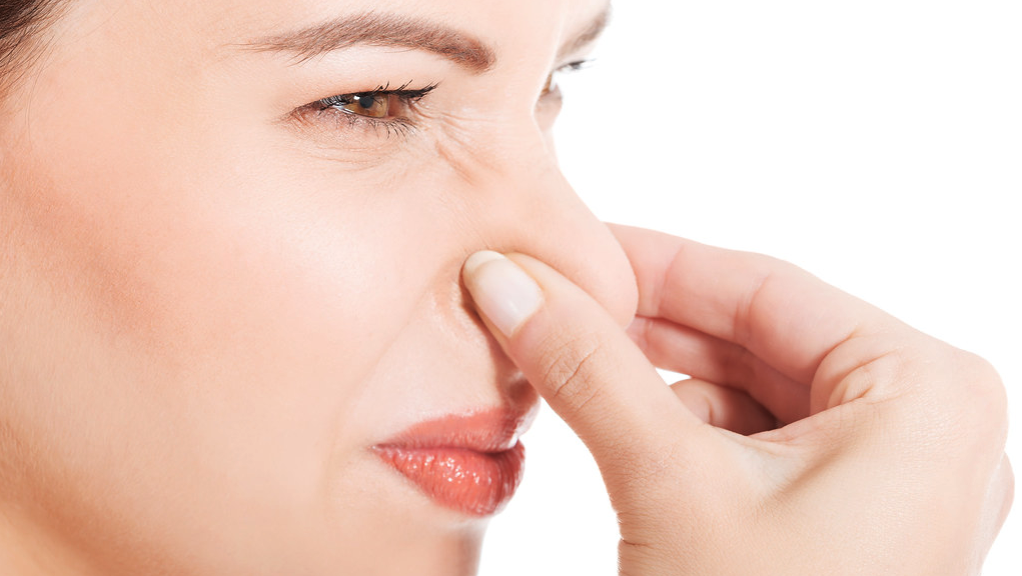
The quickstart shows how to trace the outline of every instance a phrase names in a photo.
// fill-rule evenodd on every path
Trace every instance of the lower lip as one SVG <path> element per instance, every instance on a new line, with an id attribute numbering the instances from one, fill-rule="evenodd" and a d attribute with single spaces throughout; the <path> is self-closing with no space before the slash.
<path id="1" fill-rule="evenodd" d="M 511 449 L 490 453 L 454 447 L 409 448 L 398 446 L 381 446 L 376 448 L 381 457 L 412 482 L 437 503 L 448 508 L 473 516 L 489 516 L 501 510 L 512 497 L 521 480 L 524 460 L 524 447 L 518 442 Z"/>

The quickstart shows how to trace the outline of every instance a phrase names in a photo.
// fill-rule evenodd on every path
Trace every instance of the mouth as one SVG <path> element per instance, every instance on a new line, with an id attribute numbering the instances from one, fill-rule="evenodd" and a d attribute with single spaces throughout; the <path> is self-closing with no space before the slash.
<path id="1" fill-rule="evenodd" d="M 534 412 L 525 414 L 498 409 L 492 409 L 460 415 L 451 415 L 418 423 L 388 442 L 374 446 L 373 450 L 385 461 L 437 504 L 470 516 L 483 517 L 498 513 L 511 498 L 521 481 L 524 461 L 524 448 L 518 439 L 531 423 Z"/>

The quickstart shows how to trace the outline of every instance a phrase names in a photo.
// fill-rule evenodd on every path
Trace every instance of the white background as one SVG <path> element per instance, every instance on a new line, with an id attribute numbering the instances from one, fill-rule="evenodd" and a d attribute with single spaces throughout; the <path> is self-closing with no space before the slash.
<path id="1" fill-rule="evenodd" d="M 1022 470 L 1022 305 L 1022 208 L 1022 3 L 1018 0 L 857 0 L 853 2 L 778 0 L 712 0 L 708 1 L 618 0 L 613 24 L 602 43 L 595 67 L 562 82 L 568 101 L 557 130 L 563 169 L 600 219 L 657 228 L 707 243 L 768 253 L 793 262 L 942 339 L 986 357 L 999 369 L 1012 399 L 1014 422 L 1008 449 L 1017 470 Z M 547 408 L 525 440 L 528 452 L 527 474 L 518 497 L 490 526 L 481 569 L 482 576 L 575 574 L 615 576 L 617 529 L 595 468 L 583 446 Z M 988 558 L 986 576 L 1022 575 L 1022 511 L 1015 509 Z"/>

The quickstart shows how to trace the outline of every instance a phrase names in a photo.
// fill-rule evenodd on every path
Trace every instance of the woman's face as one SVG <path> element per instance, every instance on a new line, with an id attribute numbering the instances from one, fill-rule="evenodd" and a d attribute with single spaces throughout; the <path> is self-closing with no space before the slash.
<path id="1" fill-rule="evenodd" d="M 0 461 L 6 534 L 43 561 L 105 573 L 227 574 L 459 574 L 472 572 L 485 519 L 505 501 L 514 483 L 517 450 L 508 450 L 538 399 L 474 315 L 458 276 L 466 256 L 480 249 L 526 252 L 551 264 L 597 297 L 624 324 L 636 302 L 631 272 L 615 241 L 574 195 L 558 171 L 549 135 L 560 100 L 547 81 L 553 72 L 584 57 L 608 9 L 605 0 L 240 0 L 153 2 L 70 0 L 25 82 L 8 98 L 0 127 Z"/>

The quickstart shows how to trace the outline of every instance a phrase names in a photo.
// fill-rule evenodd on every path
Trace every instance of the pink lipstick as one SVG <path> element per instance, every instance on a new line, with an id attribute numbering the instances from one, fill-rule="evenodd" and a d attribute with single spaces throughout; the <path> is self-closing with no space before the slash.
<path id="1" fill-rule="evenodd" d="M 389 464 L 440 505 L 473 516 L 489 516 L 502 509 L 513 495 L 521 479 L 524 460 L 524 448 L 517 439 L 530 423 L 529 415 L 494 409 L 463 415 L 452 415 L 416 424 L 388 442 L 374 446 L 374 450 Z"/>

